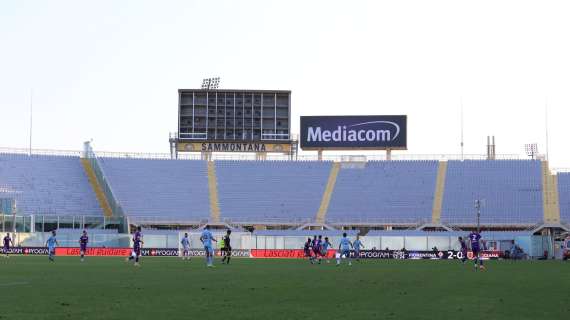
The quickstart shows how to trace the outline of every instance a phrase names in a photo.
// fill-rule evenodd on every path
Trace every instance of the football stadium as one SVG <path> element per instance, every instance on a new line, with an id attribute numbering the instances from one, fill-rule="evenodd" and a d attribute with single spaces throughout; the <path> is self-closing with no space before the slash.
<path id="1" fill-rule="evenodd" d="M 426 143 L 416 126 L 423 113 L 409 109 L 388 112 L 358 104 L 324 111 L 294 97 L 297 86 L 251 87 L 246 80 L 241 89 L 225 88 L 220 77 L 204 78 L 199 88 L 168 87 L 168 97 L 159 109 L 175 110 L 173 131 L 156 133 L 165 139 L 160 152 L 135 151 L 125 142 L 125 151 L 98 148 L 98 136 L 106 136 L 113 125 L 99 122 L 93 139 L 82 138 L 73 150 L 35 147 L 32 140 L 33 101 L 30 95 L 29 147 L 9 147 L 9 136 L 0 137 L 0 319 L 467 319 L 566 319 L 570 314 L 570 170 L 553 166 L 548 153 L 548 127 L 546 133 L 546 153 L 539 152 L 537 143 L 525 144 L 522 154 L 499 153 L 493 136 L 477 132 L 482 154 L 464 153 L 462 104 L 460 150 L 432 154 L 416 153 L 417 144 Z M 131 114 L 120 122 L 129 142 L 138 139 L 141 132 L 155 130 L 138 122 L 135 107 L 123 106 Z M 63 132 L 64 141 L 77 133 L 64 129 L 74 118 L 60 114 L 49 132 Z M 362 91 L 356 94 L 371 99 L 382 93 Z M 432 119 L 451 132 L 452 123 Z M 0 117 L 0 128 L 15 120 Z M 514 126 L 515 114 L 503 124 Z M 309 95 L 334 95 L 332 90 Z M 18 111 L 1 109 L 7 116 Z M 81 120 L 88 123 L 91 116 L 82 115 Z M 98 113 L 94 108 L 78 112 Z M 116 93 L 97 90 L 99 95 Z"/>
<path id="2" fill-rule="evenodd" d="M 484 313 L 503 318 L 559 317 L 568 312 L 566 287 L 546 285 L 570 281 L 566 261 L 570 242 L 570 172 L 552 172 L 546 159 L 537 156 L 530 159 L 495 154 L 491 138 L 487 155 L 439 158 L 391 154 L 392 149 L 406 149 L 407 116 L 301 116 L 301 134 L 290 135 L 290 91 L 204 89 L 179 90 L 179 132 L 170 136 L 170 153 L 159 154 L 98 152 L 86 141 L 80 151 L 5 149 L 0 152 L 1 227 L 4 240 L 1 283 L 15 293 L 2 298 L 6 317 L 54 317 L 113 318 L 133 307 L 142 310 L 141 318 L 161 317 L 163 307 L 173 319 L 190 314 L 206 316 L 211 308 L 234 313 L 233 319 L 266 319 L 265 307 L 274 317 L 287 319 L 308 316 L 371 318 L 418 318 L 442 315 L 442 309 L 467 315 Z M 385 150 L 369 156 L 333 155 L 336 150 Z M 296 295 L 320 296 L 325 291 L 338 292 L 329 299 L 307 303 Z M 36 312 L 16 299 L 22 293 L 39 306 Z M 489 288 L 489 295 L 461 290 L 475 285 Z M 510 290 L 532 290 L 523 300 L 513 298 Z M 50 299 L 26 295 L 37 288 L 50 294 Z M 425 301 L 408 310 L 405 301 L 422 297 Z M 520 314 L 527 304 L 534 305 L 538 314 Z M 316 150 L 318 155 L 299 154 L 299 149 Z M 364 137 L 350 142 L 351 131 Z M 441 295 L 440 299 L 427 298 L 433 291 Z M 183 299 L 200 297 L 189 305 Z M 512 281 L 512 272 L 521 275 Z M 344 297 L 358 302 L 346 303 Z M 136 302 L 130 302 L 134 290 Z"/>

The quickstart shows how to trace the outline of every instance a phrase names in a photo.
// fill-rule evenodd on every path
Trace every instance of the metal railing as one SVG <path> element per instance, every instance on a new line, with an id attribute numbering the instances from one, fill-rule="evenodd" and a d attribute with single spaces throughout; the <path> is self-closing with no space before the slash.
<path id="1" fill-rule="evenodd" d="M 124 212 L 119 202 L 116 198 L 113 192 L 112 188 L 110 184 L 107 180 L 104 171 L 99 162 L 96 155 L 93 151 L 90 145 L 87 142 L 84 155 L 91 165 L 98 181 L 105 194 L 106 198 L 113 213 L 114 217 L 124 217 Z"/>
<path id="2" fill-rule="evenodd" d="M 252 153 L 212 153 L 211 160 L 264 161 L 329 161 L 338 162 L 361 161 L 384 161 L 388 160 L 386 155 L 381 154 L 373 155 L 353 154 L 338 154 L 324 155 L 320 158 L 315 154 L 299 154 L 292 159 L 290 155 L 268 153 L 265 158 L 261 160 Z M 141 153 L 96 151 L 97 157 L 110 158 L 143 159 L 185 160 L 203 160 L 201 153 L 178 153 L 178 159 L 171 159 L 170 153 Z M 451 154 L 391 154 L 391 160 L 396 161 L 408 161 L 412 160 L 423 161 L 469 160 L 486 160 L 488 156 L 480 154 L 461 155 Z M 506 154 L 502 155 L 496 155 L 496 160 L 520 160 L 521 156 L 514 154 Z"/>
<path id="3" fill-rule="evenodd" d="M 94 157 L 113 158 L 156 159 L 164 159 L 173 160 L 170 153 L 121 152 L 101 151 L 94 151 L 90 149 L 89 155 L 85 155 L 85 151 L 69 150 L 41 149 L 32 149 L 31 154 L 35 156 L 64 156 L 77 157 L 84 156 L 90 158 Z M 324 154 L 320 160 L 317 154 L 307 153 L 302 152 L 292 159 L 290 155 L 268 153 L 265 160 L 270 161 L 335 161 L 339 162 L 350 161 L 382 161 L 387 160 L 386 154 Z M 424 154 L 392 153 L 390 160 L 486 160 L 488 155 L 482 154 Z M 263 161 L 258 159 L 254 153 L 212 153 L 212 160 L 240 160 Z M 0 147 L 0 154 L 17 155 L 29 155 L 31 150 L 24 148 L 10 148 Z M 199 153 L 178 153 L 178 160 L 202 160 L 202 155 Z M 494 157 L 498 160 L 513 160 L 526 159 L 526 157 L 516 154 L 499 154 Z M 556 169 L 562 172 L 568 172 L 570 169 L 562 169 Z"/>
<path id="4" fill-rule="evenodd" d="M 59 156 L 76 157 L 80 157 L 83 151 L 71 150 L 64 150 L 42 149 L 32 149 L 30 154 L 30 149 L 26 148 L 14 148 L 0 147 L 0 154 L 7 155 L 24 155 L 41 156 L 45 155 L 46 156 Z"/>

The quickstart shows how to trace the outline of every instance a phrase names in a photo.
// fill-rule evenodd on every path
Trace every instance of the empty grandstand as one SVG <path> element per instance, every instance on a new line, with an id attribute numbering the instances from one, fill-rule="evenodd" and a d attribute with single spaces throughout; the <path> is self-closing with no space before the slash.
<path id="1" fill-rule="evenodd" d="M 278 221 L 286 223 L 298 219 L 309 219 L 313 218 L 319 207 L 331 167 L 331 162 L 253 161 L 215 161 L 221 213 L 222 217 L 245 223 L 256 223 Z"/>
<path id="2" fill-rule="evenodd" d="M 0 153 L 0 198 L 15 198 L 17 205 L 17 213 L 31 215 L 89 215 L 102 216 L 103 212 L 97 200 L 79 159 L 79 152 L 76 156 L 44 155 L 33 155 Z"/>
<path id="3" fill-rule="evenodd" d="M 170 221 L 183 222 L 208 220 L 210 212 L 207 173 L 207 163 L 203 161 L 184 161 L 152 159 L 99 158 L 99 162 L 108 182 L 111 186 L 115 197 L 127 215 L 142 217 L 155 217 L 157 221 Z"/>
<path id="4" fill-rule="evenodd" d="M 438 161 L 372 161 L 360 166 L 341 166 L 335 186 L 327 216 L 328 220 L 338 223 L 355 223 L 360 224 L 381 223 L 385 224 L 396 223 L 415 223 L 431 221 L 433 200 L 435 190 Z"/>
<path id="5" fill-rule="evenodd" d="M 570 223 L 570 172 L 562 172 L 558 174 L 558 186 L 560 202 L 560 217 L 562 221 L 566 223 Z"/>
<path id="6" fill-rule="evenodd" d="M 447 230 L 471 229 L 476 226 L 474 200 L 482 200 L 481 225 L 488 230 L 540 230 L 541 225 L 564 228 L 570 219 L 569 174 L 561 173 L 553 179 L 546 162 L 535 160 L 453 160 L 341 161 L 280 161 L 194 160 L 152 159 L 142 155 L 120 155 L 104 154 L 99 158 L 92 152 L 85 152 L 82 159 L 79 153 L 68 155 L 32 155 L 12 153 L 0 153 L 0 199 L 15 198 L 17 205 L 16 216 L 55 216 L 51 223 L 75 228 L 75 222 L 64 224 L 70 216 L 101 217 L 109 220 L 93 225 L 103 227 L 120 224 L 139 224 L 161 228 L 192 226 L 198 227 L 207 223 L 237 227 L 263 229 L 314 228 L 371 230 L 412 229 Z"/>
<path id="7" fill-rule="evenodd" d="M 483 200 L 481 220 L 485 224 L 535 224 L 540 222 L 543 217 L 541 162 L 534 160 L 504 160 L 468 161 L 448 161 L 445 188 L 443 200 L 442 219 L 443 223 L 464 224 L 473 224 L 474 200 Z"/>

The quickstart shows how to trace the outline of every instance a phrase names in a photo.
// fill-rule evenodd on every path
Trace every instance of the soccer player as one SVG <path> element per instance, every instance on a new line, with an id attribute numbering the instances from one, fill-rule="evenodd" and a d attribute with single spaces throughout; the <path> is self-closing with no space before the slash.
<path id="1" fill-rule="evenodd" d="M 213 262 L 214 258 L 213 257 L 214 251 L 212 245 L 212 241 L 217 242 L 217 240 L 213 238 L 212 234 L 209 229 L 209 227 L 207 224 L 201 235 L 200 239 L 204 246 L 205 254 L 207 265 L 207 267 L 213 267 Z"/>
<path id="2" fill-rule="evenodd" d="M 339 252 L 336 254 L 337 258 L 337 266 L 339 266 L 341 261 L 341 257 L 345 257 L 349 260 L 348 264 L 349 266 L 353 265 L 351 263 L 350 250 L 353 246 L 353 245 L 349 239 L 347 238 L 347 234 L 343 232 L 343 236 L 340 241 L 339 246 Z"/>
<path id="3" fill-rule="evenodd" d="M 467 259 L 467 246 L 466 242 L 462 237 L 458 237 L 458 239 L 460 243 L 461 247 L 460 252 L 462 256 L 461 259 L 461 260 L 464 265 Z"/>
<path id="4" fill-rule="evenodd" d="M 229 264 L 232 253 L 230 236 L 232 231 L 228 229 L 225 236 L 222 239 L 223 243 L 222 252 L 223 254 L 222 263 L 226 262 L 226 264 Z"/>
<path id="5" fill-rule="evenodd" d="M 484 268 L 482 257 L 480 255 L 480 244 L 481 236 L 478 231 L 474 231 L 469 234 L 469 236 L 470 242 L 475 262 L 474 263 L 475 270 L 477 271 L 478 267 L 482 270 L 486 269 Z"/>
<path id="6" fill-rule="evenodd" d="M 142 227 L 138 226 L 135 233 L 134 234 L 132 239 L 133 243 L 133 247 L 132 254 L 125 260 L 128 261 L 135 260 L 134 265 L 134 266 L 139 267 L 139 261 L 141 254 L 141 248 L 144 243 L 142 239 L 142 235 L 141 228 Z"/>
<path id="7" fill-rule="evenodd" d="M 316 256 L 318 259 L 318 263 L 321 264 L 323 255 L 322 253 L 323 251 L 323 242 L 322 235 L 319 235 L 318 237 L 316 246 L 318 251 L 316 252 Z"/>
<path id="8" fill-rule="evenodd" d="M 315 235 L 312 242 L 312 249 L 314 257 L 314 260 L 319 260 L 319 264 L 320 262 L 321 240 L 318 239 L 316 235 Z"/>
<path id="9" fill-rule="evenodd" d="M 313 261 L 313 258 L 311 252 L 312 241 L 310 237 L 309 237 L 305 243 L 304 246 L 304 252 L 305 256 L 311 263 L 311 264 L 315 263 Z"/>
<path id="10" fill-rule="evenodd" d="M 88 240 L 87 232 L 84 230 L 79 240 L 80 248 L 80 252 L 81 262 L 84 262 L 84 257 L 86 253 L 87 248 Z"/>
<path id="11" fill-rule="evenodd" d="M 360 261 L 359 257 L 360 255 L 360 249 L 365 247 L 364 246 L 363 243 L 360 241 L 359 236 L 359 235 L 356 236 L 356 240 L 353 243 L 353 247 L 355 252 L 356 260 L 356 261 Z"/>
<path id="12" fill-rule="evenodd" d="M 190 260 L 189 250 L 190 248 L 190 241 L 188 237 L 188 233 L 185 233 L 183 239 L 181 240 L 181 244 L 183 249 L 182 254 L 182 260 Z"/>
<path id="13" fill-rule="evenodd" d="M 329 241 L 329 238 L 327 237 L 326 236 L 321 246 L 321 256 L 324 257 L 327 263 L 330 263 L 330 260 L 326 258 L 328 251 L 329 247 L 332 247 L 332 245 Z"/>
<path id="14" fill-rule="evenodd" d="M 59 246 L 59 244 L 56 238 L 56 232 L 57 231 L 53 230 L 51 235 L 46 242 L 46 246 L 48 247 L 48 257 L 49 261 L 54 262 L 55 250 L 56 246 Z"/>
<path id="15" fill-rule="evenodd" d="M 14 243 L 12 239 L 11 238 L 9 233 L 7 233 L 5 237 L 3 239 L 3 247 L 4 253 L 6 258 L 9 258 L 9 253 L 10 245 L 14 246 Z"/>

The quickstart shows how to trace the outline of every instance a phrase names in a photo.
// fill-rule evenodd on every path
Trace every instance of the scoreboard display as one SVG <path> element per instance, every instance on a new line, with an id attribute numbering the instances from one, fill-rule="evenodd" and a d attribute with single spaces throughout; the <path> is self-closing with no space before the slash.
<path id="1" fill-rule="evenodd" d="M 205 89 L 179 89 L 178 128 L 177 151 L 257 152 L 288 152 L 290 148 L 291 91 L 277 90 L 237 90 Z"/>

